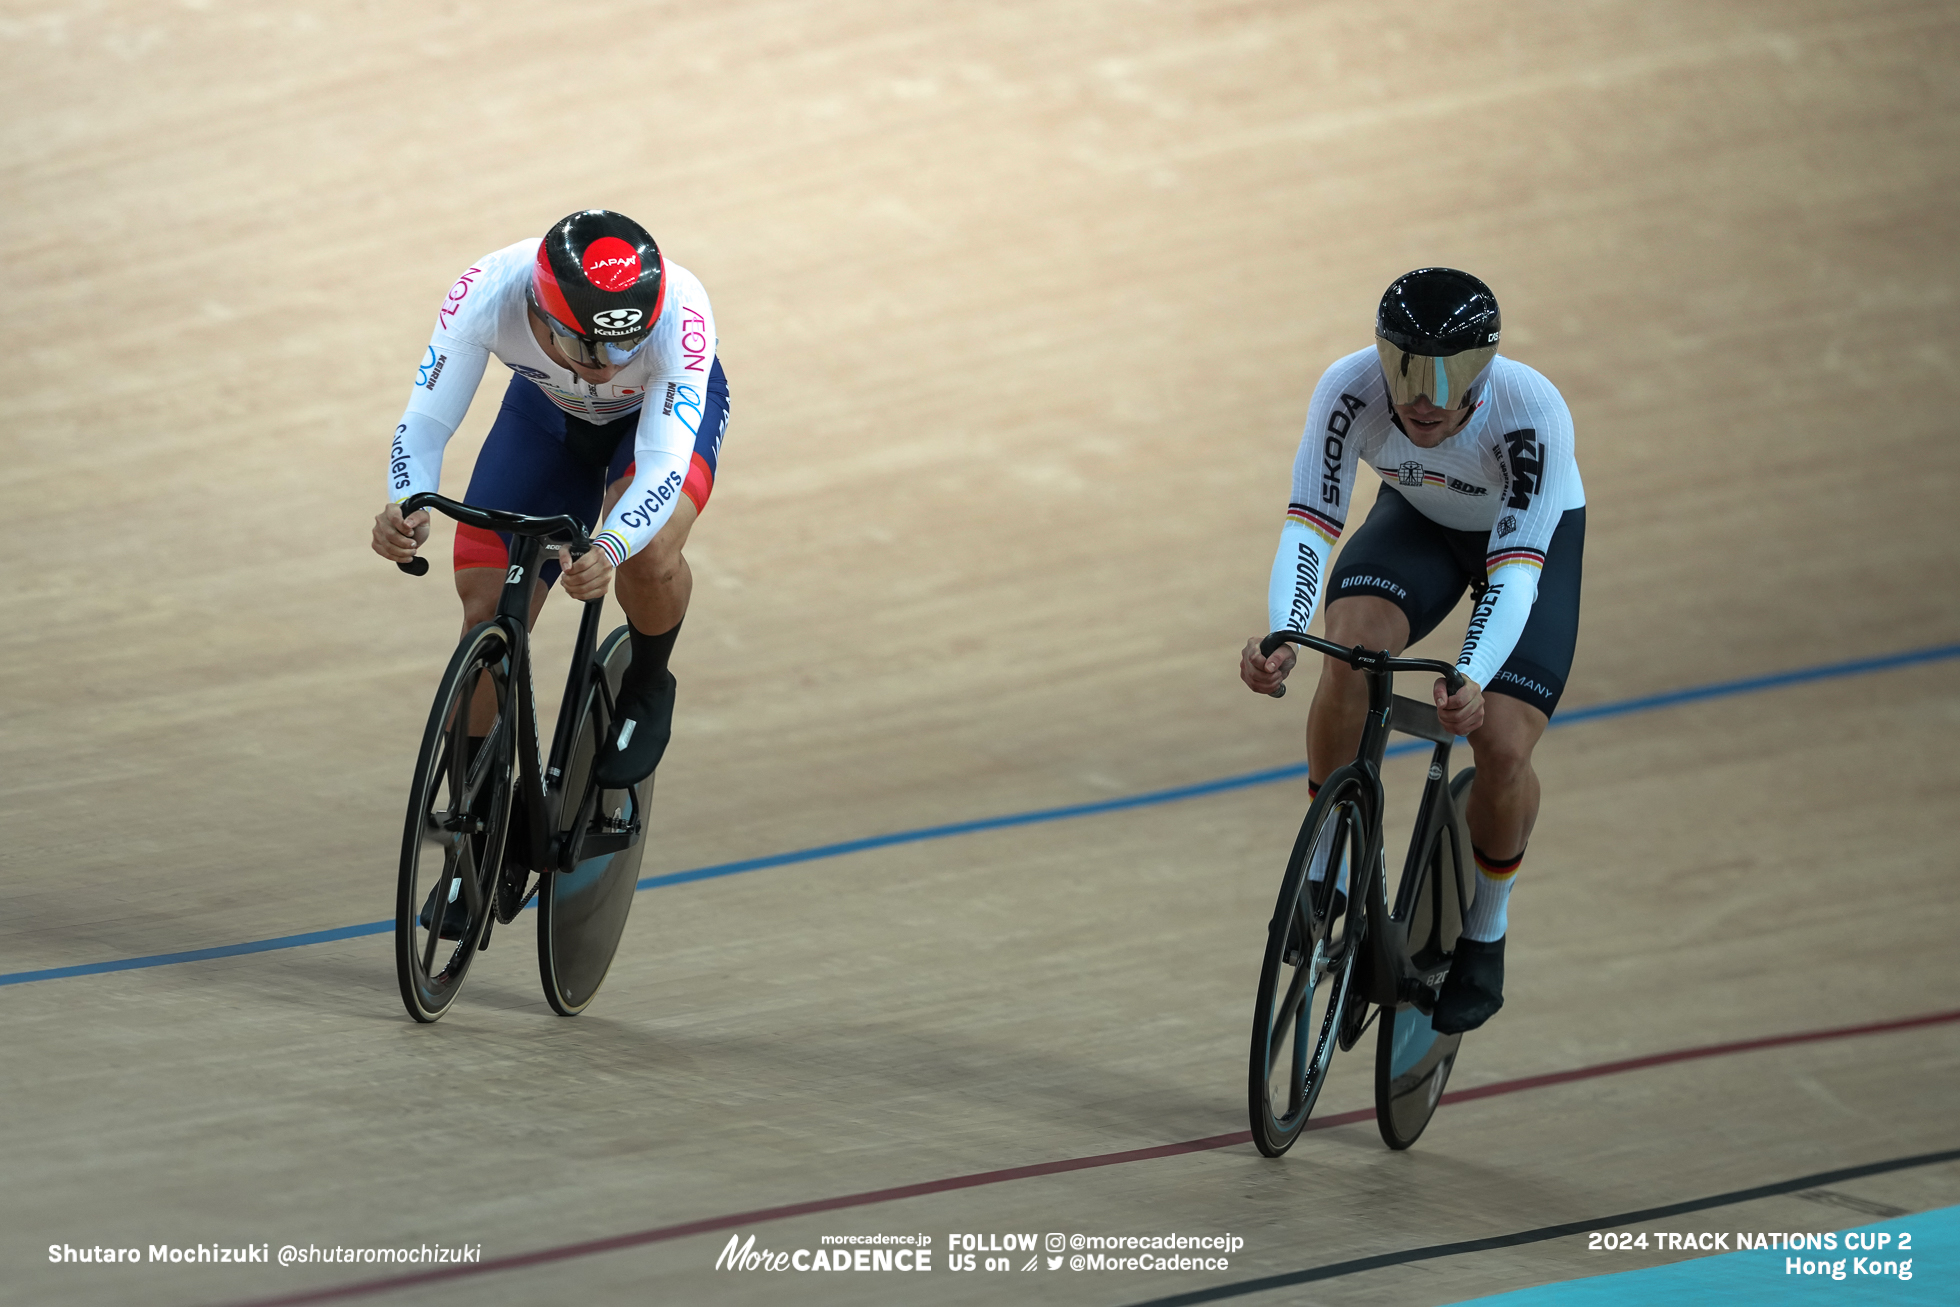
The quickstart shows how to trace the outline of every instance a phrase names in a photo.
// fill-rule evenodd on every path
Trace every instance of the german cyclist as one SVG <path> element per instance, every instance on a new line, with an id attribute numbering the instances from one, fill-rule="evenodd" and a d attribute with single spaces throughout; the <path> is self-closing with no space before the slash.
<path id="1" fill-rule="evenodd" d="M 464 496 L 474 506 L 538 515 L 568 514 L 593 529 L 594 548 L 561 570 L 568 595 L 582 601 L 603 597 L 613 583 L 631 629 L 631 662 L 621 681 L 618 728 L 604 744 L 595 771 L 602 786 L 625 789 L 654 772 L 669 741 L 677 684 L 667 665 L 691 596 L 691 573 L 682 548 L 711 491 L 728 415 L 728 392 L 708 298 L 697 277 L 663 257 L 644 227 L 617 212 L 595 209 L 570 214 L 546 233 L 492 252 L 462 274 L 446 295 L 391 447 L 387 503 L 374 520 L 372 548 L 385 559 L 407 562 L 430 534 L 426 510 L 403 517 L 400 504 L 412 494 L 438 489 L 442 450 L 463 418 L 493 353 L 513 374 Z M 509 563 L 509 537 L 459 524 L 454 545 L 455 582 L 466 630 L 494 615 Z M 562 567 L 555 559 L 542 567 L 532 622 Z"/>
<path id="2" fill-rule="evenodd" d="M 1294 467 L 1292 497 L 1269 584 L 1269 628 L 1304 631 L 1325 595 L 1328 640 L 1398 653 L 1436 628 L 1469 586 L 1476 601 L 1456 666 L 1467 681 L 1453 696 L 1440 678 L 1432 690 L 1442 724 L 1469 738 L 1477 768 L 1466 812 L 1478 871 L 1473 899 L 1432 1023 L 1445 1035 L 1475 1029 L 1501 1008 L 1508 899 L 1538 813 L 1541 789 L 1531 756 L 1563 692 L 1576 644 L 1586 511 L 1570 413 L 1556 389 L 1534 369 L 1497 354 L 1501 321 L 1495 296 L 1481 280 L 1453 269 L 1421 268 L 1395 280 L 1379 301 L 1375 345 L 1335 361 L 1316 386 Z M 1311 705 L 1307 733 L 1310 790 L 1355 754 L 1367 709 L 1366 680 L 1346 663 L 1327 658 Z M 1240 677 L 1254 691 L 1268 694 L 1284 681 L 1297 660 L 1292 644 L 1262 658 L 1256 636 L 1242 651 Z M 1365 461 L 1384 481 L 1371 511 L 1330 570 L 1330 554 L 1345 529 L 1357 468 Z"/>

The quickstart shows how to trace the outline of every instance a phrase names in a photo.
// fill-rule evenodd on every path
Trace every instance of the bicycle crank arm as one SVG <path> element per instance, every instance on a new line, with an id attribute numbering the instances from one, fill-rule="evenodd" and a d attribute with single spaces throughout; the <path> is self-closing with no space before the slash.
<path id="1" fill-rule="evenodd" d="M 577 847 L 578 861 L 582 862 L 591 858 L 610 855 L 625 851 L 638 842 L 643 832 L 636 824 L 628 828 L 617 830 L 603 828 L 595 832 L 588 831 Z"/>
<path id="2" fill-rule="evenodd" d="M 1439 996 L 1439 992 L 1449 969 L 1446 965 L 1432 973 L 1406 980 L 1399 986 L 1401 1002 L 1411 1005 L 1426 1016 L 1430 1015 Z"/>
<path id="3" fill-rule="evenodd" d="M 596 817 L 582 827 L 556 836 L 551 841 L 551 861 L 560 870 L 568 870 L 589 859 L 616 854 L 634 846 L 644 836 L 644 828 L 637 816 L 624 823 L 608 817 Z"/>

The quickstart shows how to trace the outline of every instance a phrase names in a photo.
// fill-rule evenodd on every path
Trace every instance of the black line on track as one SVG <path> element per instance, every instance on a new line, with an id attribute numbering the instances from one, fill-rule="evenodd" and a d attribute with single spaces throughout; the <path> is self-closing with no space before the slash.
<path id="1" fill-rule="evenodd" d="M 1346 1276 L 1380 1268 L 1516 1246 L 1725 1206 L 1883 1173 L 1960 1160 L 1959 1147 L 1815 1174 L 1736 1191 L 1599 1218 L 1543 1227 L 1499 1236 L 1409 1249 L 1141 1301 L 1128 1307 L 1181 1307 Z"/>

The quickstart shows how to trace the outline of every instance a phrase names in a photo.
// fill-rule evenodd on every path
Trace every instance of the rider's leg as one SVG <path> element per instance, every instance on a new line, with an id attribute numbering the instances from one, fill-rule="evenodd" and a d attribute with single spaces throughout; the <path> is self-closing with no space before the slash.
<path id="1" fill-rule="evenodd" d="M 507 567 L 478 566 L 455 572 L 455 586 L 463 607 L 463 633 L 494 617 L 507 574 Z M 532 598 L 529 622 L 533 629 L 549 592 L 546 586 L 540 585 L 535 588 Z"/>
<path id="2" fill-rule="evenodd" d="M 614 591 L 629 622 L 632 656 L 621 680 L 618 709 L 619 727 L 600 759 L 596 773 L 603 784 L 622 786 L 635 783 L 657 767 L 670 735 L 676 683 L 667 666 L 691 597 L 692 573 L 682 551 L 699 509 L 683 494 L 656 537 L 614 572 Z"/>
<path id="3" fill-rule="evenodd" d="M 1504 945 L 1508 926 L 1508 900 L 1539 808 L 1539 782 L 1531 763 L 1532 751 L 1550 720 L 1542 710 L 1503 693 L 1485 695 L 1485 723 L 1469 737 L 1478 767 L 1467 802 L 1467 816 L 1477 868 L 1476 885 L 1447 978 L 1432 1016 L 1432 1027 L 1444 1035 L 1477 1029 L 1503 1006 Z"/>
<path id="4" fill-rule="evenodd" d="M 626 561 L 615 573 L 615 592 L 633 630 L 637 664 L 641 639 L 660 636 L 677 628 L 686 614 L 692 591 L 692 573 L 682 551 L 698 513 L 693 503 L 682 495 L 668 520 L 650 543 Z"/>
<path id="5" fill-rule="evenodd" d="M 1475 896 L 1463 930 L 1471 940 L 1494 942 L 1506 934 L 1508 898 L 1539 810 L 1540 784 L 1532 764 L 1532 754 L 1550 719 L 1539 709 L 1501 692 L 1485 696 L 1485 723 L 1469 737 L 1478 769 L 1467 800 L 1467 817 L 1478 868 Z"/>
<path id="6" fill-rule="evenodd" d="M 1552 538 L 1529 619 L 1509 658 L 1485 688 L 1485 723 L 1470 738 L 1477 766 L 1466 813 L 1479 870 L 1476 895 L 1465 923 L 1465 936 L 1473 941 L 1496 942 L 1506 934 L 1508 897 L 1539 810 L 1540 785 L 1532 763 L 1533 752 L 1561 698 L 1576 648 L 1583 565 L 1585 510 L 1577 507 L 1563 514 Z"/>
<path id="7" fill-rule="evenodd" d="M 469 566 L 455 572 L 455 586 L 463 608 L 462 634 L 466 635 L 474 627 L 494 617 L 507 574 L 507 566 Z M 470 733 L 477 738 L 487 734 L 495 717 L 494 689 L 487 685 L 479 685 L 471 705 Z M 538 585 L 533 592 L 529 622 L 533 629 L 549 590 L 543 585 Z"/>
<path id="8" fill-rule="evenodd" d="M 1338 767 L 1352 760 L 1358 747 L 1367 711 L 1368 691 L 1365 675 L 1339 660 L 1326 656 L 1309 714 L 1307 741 L 1311 784 L 1316 788 Z M 1339 644 L 1400 653 L 1409 642 L 1410 621 L 1399 605 L 1369 594 L 1338 599 L 1327 606 L 1327 639 Z"/>
<path id="9" fill-rule="evenodd" d="M 1358 748 L 1368 705 L 1368 690 L 1365 676 L 1340 660 L 1326 656 L 1308 719 L 1309 794 L 1317 794 L 1320 783 L 1340 766 L 1353 759 Z M 1400 652 L 1409 639 L 1409 619 L 1393 602 L 1373 596 L 1354 596 L 1334 601 L 1327 609 L 1327 638 L 1339 644 Z M 1346 867 L 1337 879 L 1334 915 L 1338 915 L 1346 891 Z M 1326 866 L 1315 867 L 1314 881 L 1324 880 Z"/>
<path id="10" fill-rule="evenodd" d="M 609 789 L 635 783 L 655 769 L 669 739 L 676 684 L 666 666 L 691 598 L 692 573 L 682 551 L 692 527 L 712 493 L 719 451 L 728 424 L 730 391 L 719 359 L 712 363 L 697 413 L 696 442 L 673 513 L 654 539 L 616 570 L 614 591 L 628 617 L 633 655 L 622 678 L 618 729 L 601 754 L 594 773 Z M 616 455 L 601 516 L 608 513 L 631 482 L 630 441 Z"/>

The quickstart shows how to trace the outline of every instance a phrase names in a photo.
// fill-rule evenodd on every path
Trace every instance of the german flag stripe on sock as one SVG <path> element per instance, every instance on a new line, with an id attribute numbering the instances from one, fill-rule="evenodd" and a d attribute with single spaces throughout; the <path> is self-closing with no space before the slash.
<path id="1" fill-rule="evenodd" d="M 1473 845 L 1473 854 L 1480 874 L 1492 880 L 1503 880 L 1511 878 L 1520 868 L 1523 852 L 1506 861 L 1495 860 Z"/>

